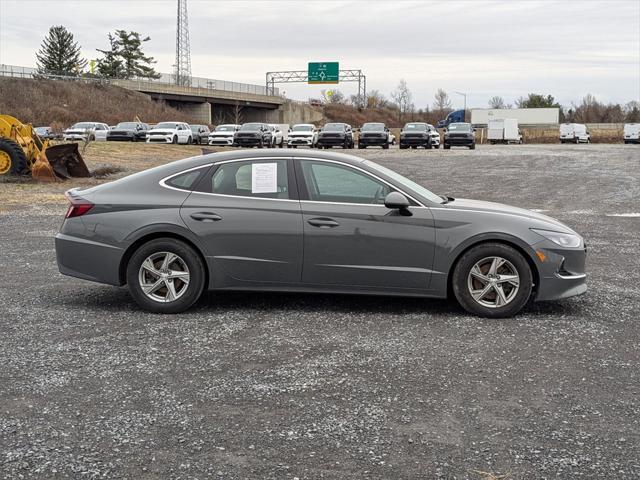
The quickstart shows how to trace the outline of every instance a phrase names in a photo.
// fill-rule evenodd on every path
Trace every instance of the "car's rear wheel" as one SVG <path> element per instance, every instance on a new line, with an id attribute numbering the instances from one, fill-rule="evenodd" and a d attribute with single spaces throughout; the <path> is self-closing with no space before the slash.
<path id="1" fill-rule="evenodd" d="M 127 266 L 127 281 L 131 295 L 142 308 L 153 313 L 177 313 L 188 309 L 200 296 L 203 290 L 205 281 L 205 269 L 202 261 L 194 249 L 182 241 L 171 239 L 156 239 L 142 245 L 132 256 Z"/>
<path id="2" fill-rule="evenodd" d="M 483 317 L 498 318 L 513 316 L 520 311 L 530 298 L 533 283 L 531 269 L 525 258 L 515 249 L 507 245 L 496 243 L 485 243 L 472 248 L 461 257 L 456 266 L 453 274 L 452 285 L 455 296 L 462 307 L 469 312 Z"/>

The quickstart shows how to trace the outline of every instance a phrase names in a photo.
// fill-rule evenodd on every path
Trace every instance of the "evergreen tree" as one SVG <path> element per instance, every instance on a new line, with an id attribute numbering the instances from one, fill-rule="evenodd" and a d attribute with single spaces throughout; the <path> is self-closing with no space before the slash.
<path id="1" fill-rule="evenodd" d="M 142 78 L 159 78 L 160 74 L 155 71 L 151 65 L 157 62 L 152 57 L 146 56 L 142 50 L 142 44 L 150 40 L 150 37 L 141 38 L 140 34 L 136 32 L 128 32 L 124 30 L 116 30 L 114 35 L 109 34 L 110 50 L 97 50 L 105 56 L 98 61 L 97 67 L 100 74 L 110 78 L 122 78 L 127 79 L 139 77 Z"/>
<path id="2" fill-rule="evenodd" d="M 64 26 L 52 26 L 42 43 L 40 49 L 36 54 L 38 72 L 42 74 L 65 75 L 79 75 L 87 64 L 86 60 L 81 57 L 80 47 L 74 40 L 73 34 L 68 31 Z"/>

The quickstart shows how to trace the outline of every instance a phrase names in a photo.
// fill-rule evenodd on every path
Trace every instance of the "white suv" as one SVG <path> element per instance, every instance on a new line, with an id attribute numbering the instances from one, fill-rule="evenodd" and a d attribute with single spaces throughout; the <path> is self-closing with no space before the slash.
<path id="1" fill-rule="evenodd" d="M 268 124 L 272 134 L 272 142 L 271 147 L 277 147 L 284 148 L 284 136 L 282 131 L 279 125 L 275 124 Z"/>
<path id="2" fill-rule="evenodd" d="M 288 133 L 287 148 L 295 148 L 298 146 L 302 146 L 315 147 L 317 142 L 318 135 L 317 128 L 312 124 L 295 124 Z"/>
<path id="3" fill-rule="evenodd" d="M 192 143 L 193 135 L 190 127 L 187 123 L 181 122 L 160 122 L 147 132 L 147 143 L 163 143 L 184 144 L 188 144 Z"/>
<path id="4" fill-rule="evenodd" d="M 434 148 L 438 149 L 440 146 L 440 134 L 436 128 L 432 125 L 427 123 L 427 127 L 429 131 L 429 135 L 431 139 L 431 144 L 432 148 Z"/>
<path id="5" fill-rule="evenodd" d="M 208 145 L 229 146 L 234 146 L 234 134 L 240 127 L 240 125 L 234 124 L 222 124 L 224 125 L 219 125 L 209 134 L 208 141 Z"/>
<path id="6" fill-rule="evenodd" d="M 92 122 L 79 122 L 63 132 L 63 139 L 66 141 L 83 141 L 87 140 L 106 141 L 107 132 L 109 131 L 109 127 L 106 123 Z"/>

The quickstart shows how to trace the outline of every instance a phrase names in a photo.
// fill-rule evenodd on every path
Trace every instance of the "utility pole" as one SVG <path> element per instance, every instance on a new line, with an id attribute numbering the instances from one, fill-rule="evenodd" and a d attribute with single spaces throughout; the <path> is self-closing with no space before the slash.
<path id="1" fill-rule="evenodd" d="M 187 0 L 178 0 L 177 5 L 176 51 L 175 72 L 175 84 L 189 86 L 191 83 L 191 72 L 190 49 L 189 33 L 187 9 Z"/>
<path id="2" fill-rule="evenodd" d="M 464 110 L 466 114 L 467 104 L 467 94 L 462 92 L 455 91 L 453 92 L 464 97 Z"/>

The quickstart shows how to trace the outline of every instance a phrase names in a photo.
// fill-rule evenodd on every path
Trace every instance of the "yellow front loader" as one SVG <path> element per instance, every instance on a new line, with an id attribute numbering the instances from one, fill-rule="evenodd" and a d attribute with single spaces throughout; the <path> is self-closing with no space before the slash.
<path id="1" fill-rule="evenodd" d="M 30 124 L 24 124 L 12 116 L 0 114 L 0 175 L 7 174 L 31 174 L 35 179 L 52 181 L 77 177 L 89 177 L 90 173 L 79 152 L 77 143 L 72 143 L 50 146 L 48 140 L 40 139 Z"/>

